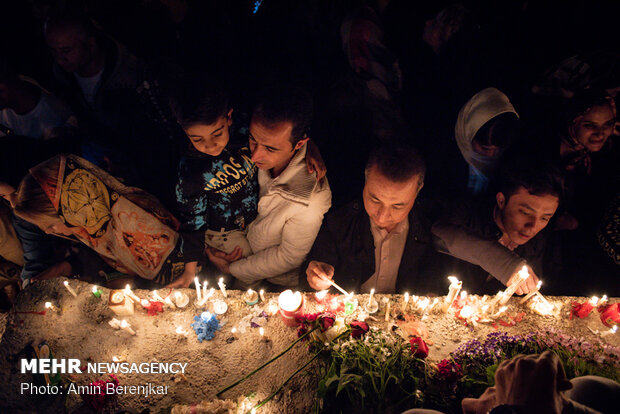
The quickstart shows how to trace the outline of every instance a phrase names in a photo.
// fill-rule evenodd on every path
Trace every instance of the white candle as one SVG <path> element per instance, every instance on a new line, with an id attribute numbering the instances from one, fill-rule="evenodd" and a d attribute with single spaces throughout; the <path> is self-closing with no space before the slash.
<path id="1" fill-rule="evenodd" d="M 590 300 L 591 305 L 595 307 L 598 305 L 599 299 L 597 296 L 593 296 Z"/>
<path id="2" fill-rule="evenodd" d="M 428 312 L 432 312 L 437 304 L 439 303 L 439 299 L 437 298 L 435 298 L 428 308 Z"/>
<path id="3" fill-rule="evenodd" d="M 176 307 L 173 302 L 168 295 L 164 300 L 164 303 L 172 309 L 176 309 Z"/>
<path id="4" fill-rule="evenodd" d="M 120 328 L 126 331 L 132 335 L 136 335 L 136 333 L 130 326 L 127 322 L 126 320 L 122 320 L 120 324 Z"/>
<path id="5" fill-rule="evenodd" d="M 227 312 L 228 306 L 225 301 L 218 300 L 213 303 L 214 314 L 221 315 Z"/>
<path id="6" fill-rule="evenodd" d="M 460 311 L 460 317 L 464 319 L 469 319 L 474 313 L 474 308 L 468 305 L 466 305 L 462 307 Z"/>
<path id="7" fill-rule="evenodd" d="M 526 266 L 523 266 L 521 270 L 518 273 L 518 277 L 516 281 L 504 291 L 501 298 L 499 302 L 500 305 L 505 305 L 522 283 L 528 278 L 529 278 L 529 274 Z"/>
<path id="8" fill-rule="evenodd" d="M 371 289 L 368 301 L 367 307 L 370 307 L 371 303 L 372 303 L 373 297 L 375 290 L 376 289 L 372 288 Z"/>
<path id="9" fill-rule="evenodd" d="M 265 331 L 264 333 L 264 329 L 265 328 L 261 327 L 259 328 L 259 332 L 261 339 L 264 339 Z"/>
<path id="10" fill-rule="evenodd" d="M 404 294 L 403 312 L 406 311 L 408 305 L 409 299 L 409 294 L 410 293 L 406 292 Z"/>
<path id="11" fill-rule="evenodd" d="M 180 308 L 184 308 L 189 302 L 189 297 L 185 294 L 181 292 L 177 291 L 175 293 L 175 300 L 176 306 Z"/>
<path id="12" fill-rule="evenodd" d="M 446 298 L 446 302 L 449 308 L 452 304 L 456 298 L 462 286 L 462 282 L 457 279 L 457 278 L 453 276 L 449 276 L 448 279 L 451 283 L 449 287 L 449 292 Z"/>
<path id="13" fill-rule="evenodd" d="M 130 286 L 131 285 L 127 284 L 124 291 L 126 296 L 129 296 L 134 302 L 139 303 L 141 302 L 141 300 L 138 296 L 134 294 L 130 288 Z"/>
<path id="14" fill-rule="evenodd" d="M 222 293 L 222 294 L 225 298 L 227 297 L 226 286 L 224 282 L 224 278 L 222 276 L 219 280 L 218 285 Z"/>
<path id="15" fill-rule="evenodd" d="M 260 298 L 262 302 L 265 302 L 266 300 L 264 294 L 264 289 L 261 289 L 259 292 Z"/>
<path id="16" fill-rule="evenodd" d="M 77 294 L 73 288 L 69 285 L 68 281 L 64 281 L 63 283 L 66 288 L 70 293 L 73 297 L 77 297 Z"/>
<path id="17" fill-rule="evenodd" d="M 608 298 L 607 295 L 603 295 L 601 299 L 600 298 L 599 306 L 603 306 L 608 302 Z"/>
<path id="18" fill-rule="evenodd" d="M 604 336 L 615 334 L 617 332 L 618 326 L 616 325 L 615 324 L 612 328 L 605 332 L 601 333 L 601 337 L 606 337 Z"/>
<path id="19" fill-rule="evenodd" d="M 526 303 L 527 301 L 539 291 L 542 285 L 542 281 L 539 281 L 537 284 L 536 290 L 533 291 L 529 293 L 523 298 L 521 299 L 519 303 L 522 304 Z"/>
<path id="20" fill-rule="evenodd" d="M 387 322 L 389 320 L 390 316 L 390 308 L 391 302 L 389 301 L 388 300 L 387 304 L 385 316 L 385 321 Z"/>
<path id="21" fill-rule="evenodd" d="M 430 299 L 427 297 L 425 297 L 425 298 L 419 301 L 418 302 L 418 310 L 419 310 L 424 313 L 429 305 L 430 303 Z"/>
<path id="22" fill-rule="evenodd" d="M 45 308 L 55 312 L 57 312 L 60 310 L 50 302 L 45 302 Z"/>
<path id="23" fill-rule="evenodd" d="M 498 318 L 509 308 L 506 306 L 502 306 L 498 311 L 498 312 L 493 315 L 492 314 L 492 318 Z"/>
<path id="24" fill-rule="evenodd" d="M 155 291 L 152 291 L 152 295 L 155 300 L 163 303 L 164 301 L 164 299 L 159 295 L 157 290 L 153 290 Z"/>
<path id="25" fill-rule="evenodd" d="M 179 325 L 176 329 L 176 334 L 186 337 L 188 337 L 189 333 L 183 327 Z"/>
<path id="26" fill-rule="evenodd" d="M 197 297 L 196 300 L 199 304 L 200 303 L 202 299 L 201 294 L 201 289 L 200 291 L 201 286 L 197 276 L 194 278 L 196 293 Z"/>

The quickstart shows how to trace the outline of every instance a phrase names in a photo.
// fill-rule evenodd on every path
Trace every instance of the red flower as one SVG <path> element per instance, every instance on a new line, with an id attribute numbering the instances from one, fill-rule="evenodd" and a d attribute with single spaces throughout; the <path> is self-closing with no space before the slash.
<path id="1" fill-rule="evenodd" d="M 118 378 L 114 374 L 110 374 L 111 379 L 105 380 L 98 380 L 90 383 L 91 389 L 99 392 L 95 394 L 86 393 L 81 395 L 84 401 L 97 411 L 103 410 L 107 400 L 114 397 L 116 395 L 113 393 L 107 394 L 107 384 L 109 383 L 113 384 L 113 388 L 117 387 L 119 383 Z"/>
<path id="2" fill-rule="evenodd" d="M 148 316 L 155 316 L 159 313 L 163 312 L 163 303 L 159 301 L 149 301 L 149 305 L 147 308 L 146 307 Z"/>
<path id="3" fill-rule="evenodd" d="M 298 338 L 302 336 L 307 332 L 307 328 L 302 323 L 298 329 L 297 334 Z M 304 338 L 304 340 L 307 340 L 307 338 Z"/>
<path id="4" fill-rule="evenodd" d="M 410 341 L 411 347 L 411 351 L 415 357 L 422 359 L 427 358 L 429 351 L 429 349 L 427 345 L 421 337 L 413 337 Z"/>
<path id="5" fill-rule="evenodd" d="M 463 376 L 462 368 L 458 363 L 445 359 L 437 364 L 439 377 L 449 382 L 455 382 Z"/>
<path id="6" fill-rule="evenodd" d="M 592 311 L 595 307 L 588 301 L 581 303 L 575 301 L 575 302 L 572 303 L 572 308 L 570 318 L 571 320 L 573 316 L 577 316 L 580 318 L 584 318 L 588 316 Z"/>
<path id="7" fill-rule="evenodd" d="M 351 330 L 351 334 L 352 338 L 359 338 L 363 336 L 369 329 L 369 327 L 367 323 L 359 321 L 354 321 L 350 323 Z"/>
<path id="8" fill-rule="evenodd" d="M 335 320 L 335 315 L 334 315 L 330 313 L 323 313 L 325 314 L 321 314 L 318 318 L 319 324 L 320 322 L 321 331 L 324 332 L 328 329 L 334 324 Z"/>
<path id="9" fill-rule="evenodd" d="M 316 313 L 312 314 L 305 314 L 296 317 L 296 321 L 299 323 L 310 324 L 316 320 L 319 315 L 321 315 L 321 313 Z"/>
<path id="10" fill-rule="evenodd" d="M 612 327 L 612 324 L 620 324 L 620 303 L 616 303 L 611 305 L 605 306 L 599 308 L 601 322 L 608 327 Z"/>

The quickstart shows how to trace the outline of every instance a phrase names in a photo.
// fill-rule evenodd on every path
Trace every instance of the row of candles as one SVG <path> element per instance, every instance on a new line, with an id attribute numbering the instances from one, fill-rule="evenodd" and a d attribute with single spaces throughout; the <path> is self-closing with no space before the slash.
<path id="1" fill-rule="evenodd" d="M 443 302 L 438 298 L 419 297 L 414 295 L 410 296 L 408 292 L 404 294 L 401 309 L 405 313 L 409 308 L 424 315 L 443 310 L 444 312 L 455 311 L 455 315 L 474 324 L 481 323 L 489 323 L 501 317 L 508 309 L 506 304 L 516 291 L 530 276 L 525 266 L 519 271 L 517 280 L 503 291 L 499 291 L 492 299 L 485 295 L 481 297 L 469 296 L 462 289 L 462 282 L 453 276 L 447 277 L 450 283 L 448 293 Z M 110 292 L 110 307 L 117 315 L 121 316 L 133 314 L 133 302 L 139 303 L 146 308 L 150 305 L 150 301 L 137 297 L 128 284 L 125 289 Z M 286 290 L 279 295 L 277 307 L 285 324 L 292 326 L 296 324 L 295 318 L 301 311 L 303 303 L 303 294 Z M 553 315 L 555 307 L 539 292 L 543 282 L 538 282 L 537 289 L 529 293 L 518 302 L 522 304 L 529 303 L 529 307 L 535 312 L 543 316 Z M 184 308 L 189 304 L 189 296 L 179 291 L 174 292 L 174 303 L 169 295 L 163 299 L 156 290 L 152 292 L 153 298 L 172 308 Z M 194 281 L 196 292 L 196 306 L 204 306 L 215 293 L 215 287 L 208 288 L 208 282 L 201 283 L 197 276 Z M 244 301 L 250 306 L 265 300 L 264 291 L 256 292 L 250 288 L 243 296 Z M 374 299 L 374 289 L 372 289 L 364 309 L 370 314 L 377 313 L 380 304 Z M 354 294 L 346 291 L 331 280 L 330 283 L 344 295 L 345 302 L 351 302 L 355 308 L 358 302 L 353 298 Z M 229 308 L 224 300 L 214 300 L 214 313 L 222 315 Z M 228 297 L 224 281 L 221 277 L 217 283 L 223 298 Z M 608 300 L 605 295 L 601 300 L 593 296 L 590 301 L 593 306 L 602 305 Z M 327 294 L 327 290 L 315 293 L 317 301 L 321 303 Z M 63 285 L 73 296 L 78 297 L 75 291 L 66 280 Z M 387 300 L 386 304 L 385 321 L 389 319 L 391 302 Z M 102 290 L 93 285 L 92 294 L 99 298 Z M 45 303 L 46 308 L 56 312 L 60 310 L 50 302 Z M 127 322 L 120 321 L 118 326 L 124 330 Z M 177 334 L 185 334 L 182 327 L 177 327 Z M 274 309 L 268 313 L 274 314 L 278 310 Z"/>

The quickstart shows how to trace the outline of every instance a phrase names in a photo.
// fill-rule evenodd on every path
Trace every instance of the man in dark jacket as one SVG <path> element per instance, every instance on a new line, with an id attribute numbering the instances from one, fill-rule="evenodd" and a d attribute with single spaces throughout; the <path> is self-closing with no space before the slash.
<path id="1" fill-rule="evenodd" d="M 560 172 L 552 166 L 525 159 L 515 159 L 510 162 L 501 175 L 499 189 L 492 200 L 477 202 L 472 200 L 457 203 L 450 213 L 433 225 L 432 231 L 435 237 L 438 250 L 477 266 L 473 269 L 466 266 L 459 266 L 459 276 L 463 277 L 470 290 L 480 293 L 491 293 L 503 287 L 486 276 L 489 274 L 503 285 L 510 286 L 518 277 L 518 272 L 523 266 L 527 266 L 530 277 L 517 289 L 516 294 L 528 293 L 537 287 L 538 277 L 543 271 L 543 258 L 547 249 L 547 232 L 543 231 L 557 210 L 563 187 L 563 181 Z"/>
<path id="2" fill-rule="evenodd" d="M 404 146 L 384 146 L 373 151 L 367 164 L 365 186 L 363 192 L 363 204 L 355 201 L 327 214 L 307 260 L 306 275 L 309 286 L 317 290 L 328 289 L 332 279 L 347 290 L 362 293 L 375 289 L 378 293 L 393 293 L 407 290 L 421 294 L 432 292 L 439 293 L 446 288 L 445 276 L 438 267 L 438 255 L 433 249 L 429 223 L 421 214 L 419 206 L 413 206 L 423 185 L 425 167 L 421 158 L 412 148 Z"/>

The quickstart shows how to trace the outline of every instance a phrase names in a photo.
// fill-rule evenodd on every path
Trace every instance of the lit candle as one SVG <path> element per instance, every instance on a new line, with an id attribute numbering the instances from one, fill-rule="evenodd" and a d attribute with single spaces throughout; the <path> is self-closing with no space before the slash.
<path id="1" fill-rule="evenodd" d="M 209 291 L 205 297 L 203 299 L 204 303 L 205 302 L 214 294 L 215 290 L 215 288 L 211 287 L 209 290 Z"/>
<path id="2" fill-rule="evenodd" d="M 492 318 L 498 318 L 509 308 L 506 306 L 502 306 L 498 311 L 498 312 L 493 315 L 492 314 Z"/>
<path id="3" fill-rule="evenodd" d="M 234 327 L 231 329 L 231 333 L 235 339 L 238 339 L 237 334 L 237 329 L 238 328 Z"/>
<path id="4" fill-rule="evenodd" d="M 387 304 L 385 315 L 385 321 L 387 322 L 389 320 L 390 316 L 390 312 L 391 308 L 390 309 L 391 303 L 392 302 L 388 301 Z"/>
<path id="5" fill-rule="evenodd" d="M 460 311 L 460 317 L 464 319 L 469 319 L 474 313 L 474 308 L 468 305 L 466 305 L 462 307 Z"/>
<path id="6" fill-rule="evenodd" d="M 467 292 L 463 290 L 462 292 L 461 290 L 460 296 L 460 300 L 462 301 L 466 299 L 467 297 Z"/>
<path id="7" fill-rule="evenodd" d="M 155 291 L 152 291 L 153 298 L 157 301 L 164 303 L 164 299 L 159 295 L 157 290 L 153 290 Z"/>
<path id="8" fill-rule="evenodd" d="M 526 266 L 523 266 L 521 270 L 518 273 L 518 277 L 516 281 L 504 291 L 500 300 L 499 301 L 499 305 L 505 305 L 522 283 L 528 278 L 529 278 L 529 274 Z"/>
<path id="9" fill-rule="evenodd" d="M 172 309 L 176 309 L 176 307 L 173 302 L 169 296 L 168 296 L 164 299 L 164 303 Z"/>
<path id="10" fill-rule="evenodd" d="M 125 294 L 123 290 L 111 290 L 109 296 L 109 300 L 108 305 L 111 310 L 118 316 L 128 316 L 134 314 L 134 302 L 129 298 Z"/>
<path id="11" fill-rule="evenodd" d="M 260 298 L 262 302 L 265 302 L 266 301 L 264 293 L 265 293 L 263 288 L 259 292 Z"/>
<path id="12" fill-rule="evenodd" d="M 303 296 L 299 291 L 293 292 L 289 288 L 281 293 L 278 298 L 279 312 L 285 325 L 291 327 L 299 325 L 295 318 L 303 313 Z"/>
<path id="13" fill-rule="evenodd" d="M 100 298 L 102 293 L 102 292 L 96 285 L 92 287 L 92 293 L 96 298 Z"/>
<path id="14" fill-rule="evenodd" d="M 259 332 L 261 339 L 264 339 L 264 329 L 265 328 L 261 327 L 259 328 Z"/>
<path id="15" fill-rule="evenodd" d="M 224 278 L 222 276 L 219 280 L 218 285 L 222 293 L 222 294 L 225 298 L 227 297 L 226 286 L 224 282 Z"/>
<path id="16" fill-rule="evenodd" d="M 542 316 L 548 316 L 553 314 L 554 310 L 554 306 L 549 303 L 544 297 L 536 295 L 532 299 L 528 305 L 534 312 Z"/>
<path id="17" fill-rule="evenodd" d="M 203 298 L 205 297 L 207 293 L 207 288 L 208 282 L 206 279 L 203 283 L 202 288 L 202 294 Z"/>
<path id="18" fill-rule="evenodd" d="M 63 283 L 66 288 L 70 293 L 73 297 L 77 297 L 77 294 L 73 288 L 69 285 L 68 281 L 64 281 Z"/>
<path id="19" fill-rule="evenodd" d="M 126 331 L 132 335 L 136 335 L 136 333 L 127 322 L 127 321 L 123 319 L 120 324 L 121 329 L 125 330 Z"/>
<path id="20" fill-rule="evenodd" d="M 597 296 L 592 296 L 592 298 L 590 300 L 591 305 L 595 307 L 598 305 L 599 299 Z"/>
<path id="21" fill-rule="evenodd" d="M 449 292 L 446 298 L 446 304 L 450 307 L 456 298 L 462 286 L 462 282 L 457 279 L 457 278 L 453 276 L 449 276 L 448 279 L 450 281 Z"/>
<path id="22" fill-rule="evenodd" d="M 218 315 L 221 315 L 227 312 L 228 306 L 225 301 L 218 300 L 214 301 L 213 305 L 214 313 Z"/>
<path id="23" fill-rule="evenodd" d="M 175 302 L 177 307 L 182 308 L 183 308 L 188 305 L 189 301 L 189 299 L 188 295 L 178 291 L 176 291 L 175 294 Z"/>
<path id="24" fill-rule="evenodd" d="M 116 363 L 119 363 L 125 361 L 125 357 L 121 356 L 112 356 L 112 361 Z"/>
<path id="25" fill-rule="evenodd" d="M 112 318 L 109 322 L 108 320 L 109 325 L 115 329 L 120 329 L 121 322 L 117 319 L 116 318 Z"/>
<path id="26" fill-rule="evenodd" d="M 176 334 L 186 337 L 188 337 L 189 333 L 189 332 L 185 330 L 182 326 L 178 325 L 176 329 Z"/>
<path id="27" fill-rule="evenodd" d="M 59 308 L 58 308 L 55 306 L 50 302 L 45 302 L 45 308 L 55 312 L 59 312 Z"/>
<path id="28" fill-rule="evenodd" d="M 197 297 L 196 300 L 199 304 L 200 303 L 202 299 L 201 294 L 201 289 L 200 291 L 201 286 L 197 276 L 194 278 L 196 293 Z"/>
<path id="29" fill-rule="evenodd" d="M 427 297 L 425 297 L 425 298 L 419 301 L 418 301 L 417 309 L 424 313 L 429 305 L 430 303 L 430 299 Z"/>
<path id="30" fill-rule="evenodd" d="M 617 332 L 618 326 L 616 325 L 615 324 L 612 328 L 605 332 L 601 333 L 601 337 L 606 337 L 604 336 L 615 334 Z"/>
<path id="31" fill-rule="evenodd" d="M 125 288 L 125 295 L 131 298 L 134 302 L 139 303 L 141 301 L 139 297 L 133 293 L 131 289 L 129 284 L 127 284 Z"/>
<path id="32" fill-rule="evenodd" d="M 246 293 L 244 295 L 244 300 L 248 306 L 252 306 L 258 302 L 259 296 L 257 292 L 251 289 L 248 289 Z"/>
<path id="33" fill-rule="evenodd" d="M 324 303 L 325 298 L 328 292 L 328 290 L 322 290 L 315 293 L 315 299 L 317 302 L 318 303 Z"/>
<path id="34" fill-rule="evenodd" d="M 375 290 L 373 287 L 370 292 L 369 298 L 368 301 L 367 307 L 370 307 L 371 302 L 373 301 L 373 297 Z"/>
<path id="35" fill-rule="evenodd" d="M 435 298 L 431 304 L 430 305 L 428 309 L 428 311 L 429 313 L 433 311 L 436 306 L 439 302 L 439 298 Z"/>
<path id="36" fill-rule="evenodd" d="M 521 299 L 519 303 L 522 304 L 526 303 L 527 301 L 539 291 L 542 285 L 542 281 L 539 281 L 537 284 L 536 290 L 533 291 L 529 293 L 523 298 Z"/>
<path id="37" fill-rule="evenodd" d="M 608 298 L 607 295 L 603 295 L 601 299 L 600 300 L 598 305 L 600 306 L 604 306 L 608 302 Z"/>
<path id="38" fill-rule="evenodd" d="M 403 312 L 406 311 L 407 305 L 408 307 L 409 297 L 409 293 L 407 292 L 405 292 L 403 302 L 404 300 L 403 307 Z"/>

